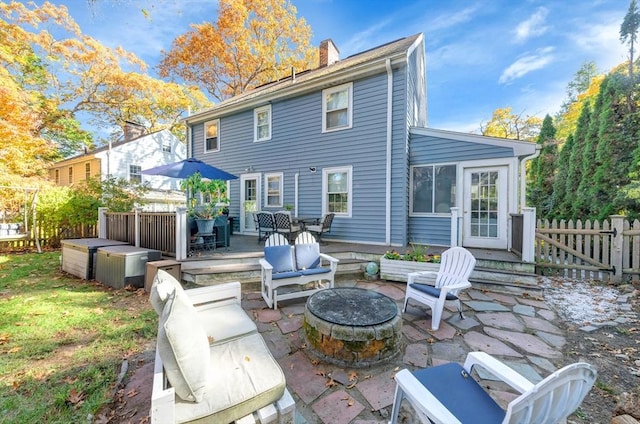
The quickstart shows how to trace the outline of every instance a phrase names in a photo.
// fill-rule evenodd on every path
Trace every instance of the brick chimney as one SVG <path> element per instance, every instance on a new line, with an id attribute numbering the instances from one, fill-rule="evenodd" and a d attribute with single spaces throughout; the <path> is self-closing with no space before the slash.
<path id="1" fill-rule="evenodd" d="M 124 141 L 128 141 L 141 136 L 145 133 L 145 129 L 146 129 L 143 125 L 129 121 L 125 121 L 123 130 L 124 134 Z"/>
<path id="2" fill-rule="evenodd" d="M 339 55 L 339 51 L 331 39 L 327 39 L 320 42 L 319 53 L 319 66 L 320 68 L 328 66 L 340 60 Z"/>

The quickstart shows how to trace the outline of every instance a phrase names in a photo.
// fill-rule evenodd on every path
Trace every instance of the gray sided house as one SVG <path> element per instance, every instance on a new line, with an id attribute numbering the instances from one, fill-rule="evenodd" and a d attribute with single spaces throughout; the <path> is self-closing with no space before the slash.
<path id="1" fill-rule="evenodd" d="M 416 34 L 340 60 L 338 50 L 330 39 L 321 43 L 319 67 L 264 85 L 222 102 L 210 109 L 187 118 L 188 136 L 188 154 L 241 177 L 230 182 L 230 214 L 239 217 L 239 233 L 254 234 L 255 228 L 251 213 L 259 210 L 278 211 L 290 205 L 294 216 L 305 217 L 331 212 L 336 213 L 328 240 L 405 247 L 410 241 L 444 246 L 461 244 L 507 249 L 510 215 L 520 210 L 521 172 L 525 158 L 536 153 L 534 144 L 431 129 L 427 128 L 426 73 L 424 35 Z"/>

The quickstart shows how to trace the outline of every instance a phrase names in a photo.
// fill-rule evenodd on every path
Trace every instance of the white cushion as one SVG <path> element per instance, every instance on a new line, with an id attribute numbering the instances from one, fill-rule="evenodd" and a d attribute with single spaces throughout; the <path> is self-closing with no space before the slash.
<path id="1" fill-rule="evenodd" d="M 204 328 L 206 333 L 209 338 L 210 343 L 216 344 L 257 331 L 256 323 L 248 316 L 239 303 L 235 303 L 222 306 L 203 309 L 197 309 L 199 316 L 199 321 Z"/>
<path id="2" fill-rule="evenodd" d="M 176 422 L 211 423 L 227 423 L 232 422 L 276 401 L 283 395 L 286 384 L 285 376 L 277 362 L 270 353 L 261 335 L 254 333 L 231 341 L 212 346 L 210 355 L 211 375 L 204 399 L 196 404 L 175 399 Z"/>
<path id="3" fill-rule="evenodd" d="M 177 396 L 186 401 L 199 402 L 205 397 L 206 388 L 210 374 L 209 340 L 205 331 L 200 323 L 198 314 L 186 295 L 174 288 L 173 292 L 168 296 L 159 322 L 157 342 L 157 349 L 164 366 L 165 372 L 169 381 L 174 388 Z"/>

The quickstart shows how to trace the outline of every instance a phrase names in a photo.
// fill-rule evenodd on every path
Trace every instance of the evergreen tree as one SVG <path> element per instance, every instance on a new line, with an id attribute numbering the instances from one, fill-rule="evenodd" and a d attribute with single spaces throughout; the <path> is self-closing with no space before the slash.
<path id="1" fill-rule="evenodd" d="M 594 173 L 593 182 L 591 186 L 592 214 L 596 219 L 602 219 L 622 211 L 624 207 L 618 194 L 618 189 L 630 183 L 629 174 L 632 169 L 634 151 L 638 146 L 637 136 L 638 130 L 635 114 L 627 113 L 626 102 L 626 82 L 629 80 L 617 72 L 608 76 L 607 81 L 601 88 L 603 95 L 602 111 L 598 124 L 598 144 L 596 152 L 597 166 Z"/>
<path id="2" fill-rule="evenodd" d="M 553 124 L 552 118 L 547 114 L 544 119 L 542 125 L 537 141 L 537 144 L 541 146 L 541 150 L 539 156 L 533 160 L 529 169 L 528 184 L 528 189 L 529 205 L 536 207 L 537 215 L 542 218 L 549 218 L 551 214 L 555 168 L 555 162 L 557 158 L 557 147 L 555 138 L 556 130 Z"/>
<path id="3" fill-rule="evenodd" d="M 593 182 L 594 170 L 597 166 L 596 157 L 596 150 L 598 145 L 599 135 L 599 117 L 602 111 L 603 95 L 603 90 L 600 89 L 594 103 L 589 124 L 585 134 L 584 146 L 582 152 L 582 169 L 575 202 L 573 205 L 574 216 L 581 218 L 592 217 L 591 211 L 593 204 L 593 194 L 591 190 Z M 601 86 L 606 85 L 606 77 Z"/>
<path id="4" fill-rule="evenodd" d="M 564 201 L 566 193 L 566 184 L 568 172 L 570 156 L 573 149 L 574 141 L 573 134 L 569 134 L 563 147 L 559 150 L 557 165 L 557 172 L 553 184 L 553 194 L 551 200 L 551 209 L 553 218 L 561 219 L 568 216 L 568 212 L 564 209 Z"/>
<path id="5" fill-rule="evenodd" d="M 631 0 L 627 13 L 624 18 L 620 30 L 620 41 L 629 44 L 629 56 L 628 73 L 631 80 L 633 78 L 634 47 L 637 41 L 637 37 L 640 26 L 640 13 L 638 9 L 636 0 Z"/>
<path id="6" fill-rule="evenodd" d="M 577 193 L 582 177 L 582 162 L 584 146 L 586 140 L 586 136 L 591 120 L 591 107 L 587 102 L 583 106 L 574 135 L 572 147 L 569 158 L 565 186 L 565 195 L 562 201 L 561 210 L 563 214 L 562 218 L 567 219 L 572 219 L 581 218 L 577 213 L 577 204 L 578 198 Z"/>

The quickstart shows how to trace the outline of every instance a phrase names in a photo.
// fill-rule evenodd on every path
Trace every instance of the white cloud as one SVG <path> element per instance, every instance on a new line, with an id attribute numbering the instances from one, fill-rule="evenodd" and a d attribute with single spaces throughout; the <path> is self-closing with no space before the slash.
<path id="1" fill-rule="evenodd" d="M 601 72 L 607 72 L 616 65 L 628 60 L 628 56 L 627 46 L 623 45 L 619 39 L 619 33 L 621 18 L 615 15 L 599 23 L 589 22 L 584 22 L 571 32 L 570 38 L 582 53 L 585 60 L 594 60 Z"/>
<path id="2" fill-rule="evenodd" d="M 546 48 L 539 49 L 533 54 L 529 54 L 521 57 L 504 70 L 499 79 L 499 84 L 507 84 L 535 70 L 542 69 L 553 61 L 554 58 L 552 54 L 554 47 L 544 47 Z"/>
<path id="3" fill-rule="evenodd" d="M 548 9 L 541 7 L 526 20 L 520 23 L 515 29 L 516 39 L 517 42 L 522 42 L 532 37 L 543 35 L 548 30 L 548 26 L 545 25 L 546 18 L 548 14 Z"/>
<path id="4" fill-rule="evenodd" d="M 440 15 L 430 21 L 428 25 L 426 25 L 428 32 L 433 32 L 449 28 L 470 21 L 478 8 L 478 6 L 473 6 L 454 13 L 449 13 Z"/>

